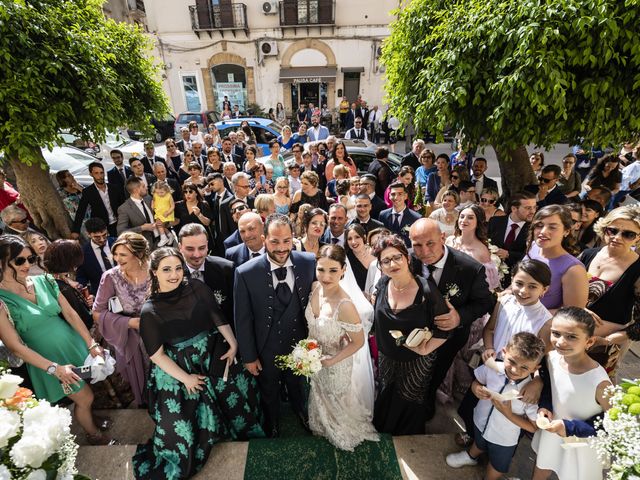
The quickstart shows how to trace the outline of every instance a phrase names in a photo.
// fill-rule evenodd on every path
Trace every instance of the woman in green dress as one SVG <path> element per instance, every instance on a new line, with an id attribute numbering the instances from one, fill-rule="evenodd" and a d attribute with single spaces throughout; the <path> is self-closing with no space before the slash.
<path id="1" fill-rule="evenodd" d="M 72 370 L 73 366 L 82 366 L 88 353 L 94 356 L 103 355 L 102 349 L 92 338 L 85 325 L 60 291 L 53 277 L 46 275 L 30 277 L 28 273 L 31 266 L 39 261 L 38 257 L 22 238 L 12 235 L 1 235 L 0 240 L 0 299 L 7 307 L 10 317 L 4 310 L 0 310 L 0 340 L 15 354 L 26 362 L 30 378 L 35 390 L 36 397 L 54 403 L 67 396 L 75 403 L 74 415 L 87 434 L 88 441 L 93 444 L 106 444 L 111 440 L 102 435 L 92 416 L 93 392 Z"/>
<path id="2" fill-rule="evenodd" d="M 264 436 L 260 421 L 259 400 L 256 380 L 235 360 L 237 341 L 211 290 L 201 281 L 193 279 L 186 281 L 184 275 L 186 268 L 182 255 L 174 248 L 159 248 L 150 256 L 151 296 L 141 310 L 140 330 L 141 338 L 153 364 L 147 383 L 149 413 L 156 425 L 152 438 L 144 445 L 139 445 L 133 460 L 135 479 L 173 480 L 189 478 L 202 469 L 214 444 L 224 439 L 243 440 Z"/>

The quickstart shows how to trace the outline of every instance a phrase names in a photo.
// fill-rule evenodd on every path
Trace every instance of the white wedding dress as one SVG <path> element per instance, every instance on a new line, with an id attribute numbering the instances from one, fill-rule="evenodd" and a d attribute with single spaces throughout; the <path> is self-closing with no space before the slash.
<path id="1" fill-rule="evenodd" d="M 321 346 L 323 355 L 334 355 L 343 348 L 342 338 L 345 334 L 363 331 L 365 340 L 364 345 L 353 355 L 330 367 L 325 367 L 312 377 L 309 398 L 309 425 L 313 433 L 324 437 L 337 448 L 350 451 L 365 440 L 378 441 L 379 437 L 371 422 L 373 410 L 374 390 L 373 374 L 367 339 L 372 322 L 373 308 L 359 290 L 351 272 L 349 267 L 341 285 L 353 299 L 343 299 L 338 305 L 332 317 L 315 317 L 309 300 L 305 313 L 309 329 L 309 337 L 317 340 Z M 342 322 L 337 318 L 341 303 L 351 302 L 356 306 L 362 323 L 358 325 Z M 362 298 L 357 297 L 359 291 Z"/>

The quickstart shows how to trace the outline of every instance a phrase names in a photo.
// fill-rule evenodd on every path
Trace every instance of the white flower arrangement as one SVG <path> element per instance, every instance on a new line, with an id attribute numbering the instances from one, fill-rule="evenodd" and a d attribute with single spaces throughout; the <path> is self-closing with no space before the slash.
<path id="1" fill-rule="evenodd" d="M 628 480 L 640 478 L 640 379 L 623 381 L 620 385 L 608 387 L 605 392 L 609 396 L 611 407 L 605 415 L 603 420 L 596 423 L 597 435 L 589 439 L 590 444 L 596 449 L 601 460 L 610 465 L 606 479 L 611 480 Z"/>
<path id="2" fill-rule="evenodd" d="M 308 338 L 299 341 L 294 347 L 292 354 L 276 356 L 276 364 L 279 368 L 292 370 L 295 375 L 304 376 L 308 378 L 319 372 L 322 368 L 321 357 L 322 359 L 322 350 L 318 342 L 314 339 Z"/>
<path id="3" fill-rule="evenodd" d="M 460 288 L 457 284 L 453 283 L 454 284 L 450 283 L 446 285 L 446 292 L 445 296 L 446 300 L 450 300 L 455 297 L 460 293 Z"/>
<path id="4" fill-rule="evenodd" d="M 500 281 L 505 277 L 504 276 L 509 274 L 509 270 L 508 266 L 497 254 L 499 248 L 492 244 L 489 240 L 488 246 L 490 253 L 490 257 L 492 262 L 497 268 Z"/>
<path id="5" fill-rule="evenodd" d="M 31 391 L 19 386 L 23 378 L 0 369 L 0 460 L 0 480 L 46 480 L 50 474 L 61 480 L 86 479 L 86 477 L 77 474 L 75 463 L 78 447 L 70 430 L 72 419 L 69 409 L 52 406 L 47 401 L 35 399 Z"/>

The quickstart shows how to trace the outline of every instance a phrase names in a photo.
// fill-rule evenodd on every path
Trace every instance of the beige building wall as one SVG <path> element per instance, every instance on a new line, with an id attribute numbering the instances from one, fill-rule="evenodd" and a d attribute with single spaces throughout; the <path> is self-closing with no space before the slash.
<path id="1" fill-rule="evenodd" d="M 267 15 L 262 12 L 263 0 L 245 0 L 247 31 L 241 29 L 194 33 L 188 6 L 195 5 L 195 0 L 145 0 L 147 28 L 156 46 L 156 57 L 165 64 L 164 86 L 175 114 L 187 110 L 185 82 L 195 82 L 199 99 L 203 109 L 221 110 L 214 95 L 211 67 L 226 63 L 241 65 L 244 69 L 246 80 L 246 95 L 248 103 L 257 103 L 266 110 L 281 101 L 290 113 L 292 108 L 291 87 L 298 88 L 296 83 L 280 81 L 281 68 L 324 67 L 335 70 L 335 77 L 327 81 L 327 103 L 330 108 L 336 108 L 341 99 L 337 95 L 339 90 L 344 89 L 344 77 L 343 68 L 360 69 L 358 93 L 371 105 L 383 105 L 384 74 L 376 58 L 376 48 L 389 33 L 388 24 L 394 19 L 390 12 L 398 6 L 398 0 L 335 0 L 335 26 L 281 28 L 279 14 Z M 276 55 L 263 56 L 258 47 L 265 41 L 275 42 Z"/>

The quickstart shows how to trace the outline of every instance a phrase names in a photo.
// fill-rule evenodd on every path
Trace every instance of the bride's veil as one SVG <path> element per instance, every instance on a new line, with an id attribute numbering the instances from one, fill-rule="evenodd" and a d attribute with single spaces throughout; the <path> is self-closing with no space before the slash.
<path id="1" fill-rule="evenodd" d="M 372 418 L 373 414 L 374 394 L 374 380 L 373 371 L 368 342 L 368 336 L 373 324 L 374 309 L 370 303 L 365 297 L 357 283 L 348 260 L 347 261 L 347 268 L 344 277 L 340 282 L 340 286 L 347 292 L 355 306 L 359 314 L 364 332 L 364 346 L 354 353 L 352 375 L 352 384 L 359 402 L 367 408 Z"/>

